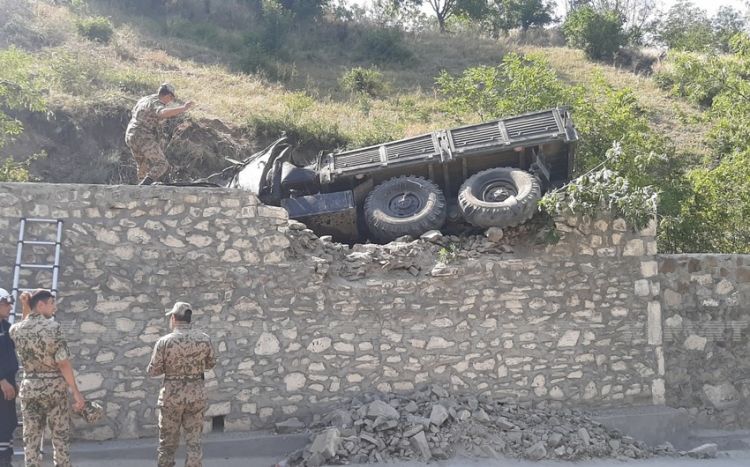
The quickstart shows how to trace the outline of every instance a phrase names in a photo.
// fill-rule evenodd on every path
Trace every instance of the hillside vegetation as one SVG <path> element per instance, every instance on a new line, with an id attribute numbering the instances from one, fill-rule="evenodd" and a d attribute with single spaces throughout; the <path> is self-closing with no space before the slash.
<path id="1" fill-rule="evenodd" d="M 608 208 L 637 218 L 654 194 L 660 192 L 661 251 L 750 251 L 748 229 L 737 222 L 750 206 L 743 184 L 735 191 L 740 212 L 721 211 L 722 176 L 737 177 L 737 170 L 716 172 L 720 161 L 710 105 L 680 87 L 685 77 L 669 58 L 653 80 L 650 65 L 638 70 L 639 59 L 591 61 L 584 51 L 567 48 L 558 30 L 527 29 L 508 35 L 487 33 L 468 13 L 448 22 L 450 33 L 442 34 L 435 28 L 397 25 L 340 8 L 285 11 L 284 2 L 224 1 L 89 0 L 56 1 L 0 0 L 0 104 L 7 119 L 0 118 L 0 154 L 13 157 L 0 166 L 0 179 L 23 179 L 29 176 L 46 181 L 106 183 L 133 183 L 135 168 L 122 138 L 131 107 L 140 96 L 153 93 L 162 81 L 174 83 L 179 99 L 198 103 L 188 116 L 169 121 L 165 129 L 170 142 L 165 151 L 181 178 L 196 178 L 225 167 L 224 157 L 242 158 L 284 132 L 295 142 L 298 161 L 311 161 L 319 152 L 378 143 L 436 129 L 557 105 L 571 106 L 581 137 L 577 169 L 582 175 L 606 160 L 613 179 L 629 181 L 619 203 L 609 202 Z M 725 134 L 729 153 L 735 153 L 737 137 Z M 24 90 L 19 94 L 3 83 L 10 81 Z M 702 189 L 716 192 L 712 199 L 702 197 Z M 300 8 L 317 2 L 288 3 Z M 578 200 L 584 212 L 591 200 Z"/>

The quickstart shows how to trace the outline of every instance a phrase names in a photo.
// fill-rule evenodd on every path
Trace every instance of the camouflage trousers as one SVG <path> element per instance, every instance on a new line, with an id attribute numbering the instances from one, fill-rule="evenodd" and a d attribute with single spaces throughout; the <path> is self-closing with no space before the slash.
<path id="1" fill-rule="evenodd" d="M 170 170 L 170 166 L 164 154 L 158 141 L 150 138 L 128 138 L 126 142 L 131 151 L 136 163 L 137 169 L 137 176 L 139 181 L 148 176 L 155 181 L 159 180 Z"/>
<path id="2" fill-rule="evenodd" d="M 70 454 L 70 410 L 66 384 L 62 377 L 52 379 L 24 380 L 21 385 L 20 396 L 23 420 L 23 434 L 25 461 L 25 467 L 41 467 L 41 445 L 43 433 L 46 425 L 50 427 L 52 445 L 54 452 L 53 457 L 54 465 L 58 467 L 71 467 Z"/>
<path id="3" fill-rule="evenodd" d="M 198 402 L 190 404 L 178 404 L 159 407 L 159 445 L 157 453 L 157 467 L 173 467 L 175 463 L 175 452 L 178 446 L 180 437 L 180 428 L 184 429 L 186 448 L 186 467 L 202 467 L 202 447 L 201 442 L 203 427 L 204 415 L 206 408 L 205 402 Z"/>

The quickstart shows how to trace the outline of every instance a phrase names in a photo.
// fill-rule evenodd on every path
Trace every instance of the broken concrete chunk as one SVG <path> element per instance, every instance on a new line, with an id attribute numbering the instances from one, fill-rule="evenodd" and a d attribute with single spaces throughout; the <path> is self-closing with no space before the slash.
<path id="1" fill-rule="evenodd" d="M 578 435 L 582 442 L 587 446 L 591 443 L 591 438 L 586 428 L 581 427 L 578 431 Z"/>
<path id="2" fill-rule="evenodd" d="M 699 459 L 716 458 L 718 453 L 718 448 L 717 444 L 713 443 L 707 443 L 688 451 L 688 456 Z"/>
<path id="3" fill-rule="evenodd" d="M 554 433 L 550 434 L 547 440 L 547 445 L 551 448 L 557 448 L 561 444 L 563 437 L 563 435 L 559 433 Z"/>
<path id="4" fill-rule="evenodd" d="M 410 438 L 410 442 L 414 451 L 424 460 L 429 460 L 433 457 L 424 432 L 420 430 L 420 432 Z"/>
<path id="5" fill-rule="evenodd" d="M 352 415 L 348 411 L 340 409 L 336 409 L 326 415 L 323 419 L 323 423 L 326 425 L 339 428 L 340 429 L 353 426 L 353 422 Z"/>
<path id="6" fill-rule="evenodd" d="M 437 404 L 432 406 L 430 417 L 430 423 L 438 427 L 440 426 L 448 419 L 449 415 L 447 409 L 439 404 Z"/>
<path id="7" fill-rule="evenodd" d="M 388 404 L 380 400 L 376 400 L 367 405 L 366 414 L 367 417 L 372 418 L 382 417 L 386 419 L 399 419 L 399 414 L 397 410 Z"/>
<path id="8" fill-rule="evenodd" d="M 496 426 L 501 429 L 504 430 L 510 430 L 516 428 L 515 424 L 511 423 L 506 417 L 501 416 L 497 418 L 496 422 Z"/>
<path id="9" fill-rule="evenodd" d="M 341 440 L 338 428 L 329 428 L 317 435 L 314 440 L 310 448 L 311 456 L 320 456 L 324 461 L 334 456 L 339 447 Z"/>
<path id="10" fill-rule="evenodd" d="M 474 412 L 473 417 L 476 421 L 483 422 L 487 422 L 491 421 L 487 413 L 482 409 L 478 409 L 478 410 Z"/>
<path id="11" fill-rule="evenodd" d="M 417 412 L 418 408 L 418 406 L 413 400 L 408 402 L 404 408 L 405 411 L 409 413 L 413 413 Z"/>
<path id="12" fill-rule="evenodd" d="M 539 460 L 543 459 L 547 456 L 547 452 L 543 442 L 540 441 L 534 444 L 525 450 L 526 457 L 532 460 Z"/>
<path id="13" fill-rule="evenodd" d="M 403 437 L 406 438 L 410 438 L 420 432 L 424 431 L 424 427 L 421 425 L 412 425 L 412 426 L 403 432 Z"/>

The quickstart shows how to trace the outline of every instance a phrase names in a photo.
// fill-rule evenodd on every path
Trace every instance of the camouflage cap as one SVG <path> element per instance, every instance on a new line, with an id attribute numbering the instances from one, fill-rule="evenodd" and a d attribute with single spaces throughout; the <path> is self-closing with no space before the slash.
<path id="1" fill-rule="evenodd" d="M 176 302 L 172 308 L 172 309 L 166 312 L 165 316 L 169 316 L 174 315 L 176 319 L 184 321 L 188 317 L 192 315 L 192 307 L 189 303 L 185 302 Z"/>
<path id="2" fill-rule="evenodd" d="M 176 97 L 175 92 L 175 87 L 169 83 L 165 83 L 167 82 L 161 84 L 158 90 L 159 95 L 166 94 L 170 94 L 174 97 Z"/>
<path id="3" fill-rule="evenodd" d="M 86 401 L 84 406 L 82 410 L 75 413 L 84 419 L 87 423 L 92 424 L 97 423 L 103 417 L 104 413 L 103 406 L 99 402 L 95 401 Z"/>

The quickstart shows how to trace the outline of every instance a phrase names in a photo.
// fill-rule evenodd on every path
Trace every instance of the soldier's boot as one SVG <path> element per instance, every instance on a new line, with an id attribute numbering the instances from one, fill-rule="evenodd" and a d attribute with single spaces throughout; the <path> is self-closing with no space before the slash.
<path id="1" fill-rule="evenodd" d="M 151 177 L 147 175 L 147 176 L 143 178 L 139 184 L 140 185 L 151 185 L 155 182 L 154 181 Z"/>

